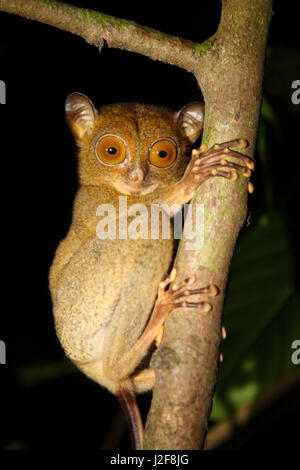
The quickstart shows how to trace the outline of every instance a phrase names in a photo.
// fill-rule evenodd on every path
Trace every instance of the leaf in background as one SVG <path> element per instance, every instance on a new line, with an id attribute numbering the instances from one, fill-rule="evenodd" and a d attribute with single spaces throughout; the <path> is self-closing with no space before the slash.
<path id="1" fill-rule="evenodd" d="M 19 383 L 25 386 L 34 386 L 48 380 L 53 380 L 74 372 L 76 369 L 72 362 L 66 359 L 65 360 L 57 361 L 51 363 L 47 362 L 41 363 L 39 362 L 31 364 L 25 364 L 18 368 L 17 376 Z"/>
<path id="2" fill-rule="evenodd" d="M 280 123 L 273 106 L 272 105 L 265 95 L 264 94 L 262 101 L 261 113 L 261 117 L 265 120 L 270 122 L 273 126 L 277 128 L 277 129 L 280 128 Z"/>
<path id="3" fill-rule="evenodd" d="M 272 98 L 274 102 L 277 101 L 283 102 L 285 113 L 289 112 L 300 115 L 300 106 L 293 105 L 291 98 L 292 90 L 291 85 L 294 80 L 299 79 L 300 61 L 299 51 L 297 47 L 292 47 L 282 44 L 274 44 L 268 51 L 266 63 L 264 82 L 264 89 L 268 91 L 268 96 Z"/>
<path id="4" fill-rule="evenodd" d="M 228 339 L 222 343 L 224 362 L 220 367 L 211 420 L 219 420 L 229 417 L 235 410 L 256 398 L 265 387 L 284 375 L 294 366 L 291 362 L 291 344 L 293 340 L 300 337 L 300 299 L 294 294 L 292 257 L 288 238 L 283 221 L 279 214 L 273 211 L 264 215 L 258 219 L 256 226 L 251 229 L 238 244 L 232 261 L 231 276 L 224 313 L 224 321 L 228 334 Z"/>

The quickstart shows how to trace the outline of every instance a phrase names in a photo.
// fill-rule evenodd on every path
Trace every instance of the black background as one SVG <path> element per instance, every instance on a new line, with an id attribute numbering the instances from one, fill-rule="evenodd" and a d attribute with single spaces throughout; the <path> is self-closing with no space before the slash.
<path id="1" fill-rule="evenodd" d="M 64 104 L 66 96 L 73 91 L 84 92 L 98 105 L 122 101 L 138 101 L 166 106 L 175 109 L 201 97 L 194 77 L 183 70 L 128 52 L 104 48 L 100 56 L 96 48 L 87 44 L 80 38 L 54 28 L 0 12 L 0 79 L 5 81 L 7 88 L 7 104 L 0 107 L 1 141 L 1 190 L 2 272 L 3 276 L 1 300 L 0 337 L 7 344 L 7 365 L 0 365 L 1 393 L 0 412 L 1 416 L 0 448 L 98 448 L 117 445 L 121 449 L 129 448 L 128 434 L 119 442 L 116 433 L 125 429 L 116 398 L 67 365 L 67 373 L 58 374 L 54 371 L 48 366 L 64 360 L 64 354 L 55 335 L 48 284 L 48 272 L 58 242 L 65 234 L 69 226 L 74 195 L 77 187 L 75 145 L 64 118 Z M 174 2 L 168 8 L 160 2 L 124 2 L 72 1 L 74 5 L 96 9 L 105 13 L 132 20 L 159 30 L 200 42 L 214 33 L 217 27 L 221 8 L 220 1 L 195 2 L 186 5 Z M 285 2 L 275 2 L 269 40 L 269 46 L 281 44 L 299 48 L 299 4 L 293 5 L 293 12 Z M 264 433 L 255 432 L 243 443 L 237 443 L 236 447 L 249 448 L 271 447 L 278 437 L 269 427 Z M 295 433 L 297 417 L 288 415 L 274 427 L 285 431 L 280 437 L 281 446 L 289 447 L 296 443 Z M 285 122 L 286 134 L 292 139 L 299 129 L 295 122 Z M 261 204 L 258 180 L 258 193 L 250 203 L 253 214 Z M 295 193 L 288 193 L 290 184 L 286 181 L 287 200 L 296 208 Z M 115 420 L 116 425 L 109 444 L 105 441 L 111 424 Z M 150 397 L 144 396 L 140 400 L 145 415 Z M 286 100 L 290 101 L 290 82 L 288 82 Z M 274 80 L 285 80 L 280 76 L 274 76 Z M 45 366 L 44 378 L 39 375 Z M 300 74 L 293 79 L 300 79 Z"/>

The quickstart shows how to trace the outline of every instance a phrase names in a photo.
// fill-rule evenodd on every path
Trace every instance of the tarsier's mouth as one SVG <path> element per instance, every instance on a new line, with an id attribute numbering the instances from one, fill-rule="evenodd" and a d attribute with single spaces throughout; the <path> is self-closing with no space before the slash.
<path id="1" fill-rule="evenodd" d="M 155 190 L 157 186 L 157 184 L 147 184 L 135 185 L 123 182 L 123 183 L 118 182 L 114 184 L 115 189 L 119 192 L 125 195 L 130 195 L 137 196 L 149 194 Z"/>

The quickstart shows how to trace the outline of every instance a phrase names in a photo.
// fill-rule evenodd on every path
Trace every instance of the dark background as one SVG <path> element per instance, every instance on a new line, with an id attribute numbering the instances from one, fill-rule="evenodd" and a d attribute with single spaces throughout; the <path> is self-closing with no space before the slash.
<path id="1" fill-rule="evenodd" d="M 7 104 L 0 107 L 1 165 L 2 275 L 0 337 L 7 345 L 7 365 L 0 365 L 1 394 L 0 411 L 1 416 L 0 448 L 108 448 L 116 446 L 121 449 L 129 448 L 129 441 L 115 398 L 75 370 L 65 358 L 55 334 L 48 283 L 48 273 L 58 242 L 66 234 L 70 221 L 73 199 L 77 187 L 75 145 L 64 118 L 65 97 L 72 91 L 84 92 L 98 105 L 122 101 L 137 101 L 161 105 L 176 109 L 200 97 L 195 78 L 183 70 L 123 51 L 104 48 L 100 56 L 96 48 L 87 44 L 80 38 L 60 30 L 0 12 L 0 79 L 5 81 L 7 88 Z M 300 78 L 298 63 L 293 59 L 299 55 L 299 3 L 293 4 L 293 11 L 286 2 L 275 2 L 269 40 L 264 91 L 272 101 L 279 127 L 268 143 L 269 164 L 263 168 L 259 160 L 255 181 L 256 191 L 250 202 L 250 210 L 254 221 L 269 203 L 268 194 L 272 190 L 272 204 L 282 213 L 287 225 L 295 262 L 298 257 L 297 233 L 298 195 L 297 170 L 299 121 L 291 103 L 291 82 Z M 195 2 L 185 7 L 173 2 L 169 8 L 161 8 L 162 3 L 75 1 L 71 4 L 94 9 L 199 42 L 213 34 L 217 27 L 221 8 L 220 1 Z M 278 442 L 283 447 L 296 447 L 297 422 L 300 416 L 298 404 L 292 411 L 275 411 L 273 426 L 252 426 L 245 438 L 228 442 L 228 448 L 269 448 Z M 145 417 L 150 397 L 145 395 L 140 401 Z M 299 391 L 294 389 L 286 400 L 293 400 Z M 297 284 L 298 274 L 296 261 L 293 273 Z M 112 422 L 115 431 L 108 433 Z M 282 143 L 278 148 L 278 132 Z"/>

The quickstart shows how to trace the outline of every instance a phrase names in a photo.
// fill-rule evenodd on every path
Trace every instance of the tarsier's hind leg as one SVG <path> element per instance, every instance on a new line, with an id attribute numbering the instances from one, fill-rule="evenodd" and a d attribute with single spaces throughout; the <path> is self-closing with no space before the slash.
<path id="1" fill-rule="evenodd" d="M 203 288 L 191 289 L 191 285 L 195 283 L 195 278 L 191 277 L 173 285 L 169 290 L 165 289 L 176 279 L 176 271 L 174 268 L 171 273 L 166 279 L 160 283 L 158 295 L 151 317 L 144 332 L 138 341 L 121 360 L 119 365 L 126 367 L 126 363 L 132 364 L 133 360 L 133 356 L 135 356 L 137 364 L 141 361 L 151 344 L 155 342 L 167 317 L 173 309 L 181 307 L 196 308 L 203 312 L 207 312 L 211 310 L 211 304 L 205 301 L 187 301 L 183 299 L 188 296 L 203 294 L 209 296 L 214 296 L 218 294 L 218 289 L 214 284 Z M 121 385 L 116 393 L 118 397 L 127 419 L 133 445 L 135 449 L 142 449 L 143 435 L 143 425 L 136 401 L 133 393 L 127 388 Z M 151 369 L 145 369 L 140 372 L 131 375 L 129 380 L 131 381 L 132 389 L 138 392 L 144 391 L 153 387 L 155 379 L 154 371 Z"/>
<path id="2" fill-rule="evenodd" d="M 204 313 L 212 309 L 211 304 L 206 301 L 195 301 L 185 300 L 184 297 L 192 296 L 201 294 L 210 297 L 218 294 L 218 288 L 213 285 L 207 286 L 203 288 L 191 289 L 191 285 L 196 281 L 195 277 L 186 279 L 177 284 L 175 283 L 170 289 L 166 290 L 169 285 L 176 279 L 176 269 L 173 269 L 171 273 L 166 279 L 160 283 L 156 302 L 150 319 L 143 333 L 140 338 L 132 348 L 120 359 L 116 365 L 119 377 L 127 378 L 127 368 L 132 366 L 137 367 L 148 352 L 150 347 L 155 341 L 161 327 L 170 313 L 176 308 L 182 307 L 195 308 Z M 143 387 L 141 381 L 139 386 Z M 133 381 L 133 391 L 135 384 Z"/>
<path id="3" fill-rule="evenodd" d="M 212 307 L 211 304 L 205 301 L 196 301 L 184 300 L 185 297 L 200 294 L 209 296 L 214 296 L 218 294 L 218 289 L 215 285 L 211 285 L 201 288 L 191 289 L 191 286 L 195 283 L 196 277 L 190 277 L 178 283 L 173 284 L 173 286 L 167 290 L 165 289 L 176 279 L 176 269 L 174 268 L 166 280 L 160 283 L 158 297 L 150 320 L 142 336 L 135 346 L 136 349 L 141 349 L 144 347 L 148 347 L 149 342 L 153 342 L 156 339 L 161 327 L 164 323 L 166 319 L 173 309 L 181 307 L 188 308 L 195 308 L 204 313 L 210 311 Z"/>

